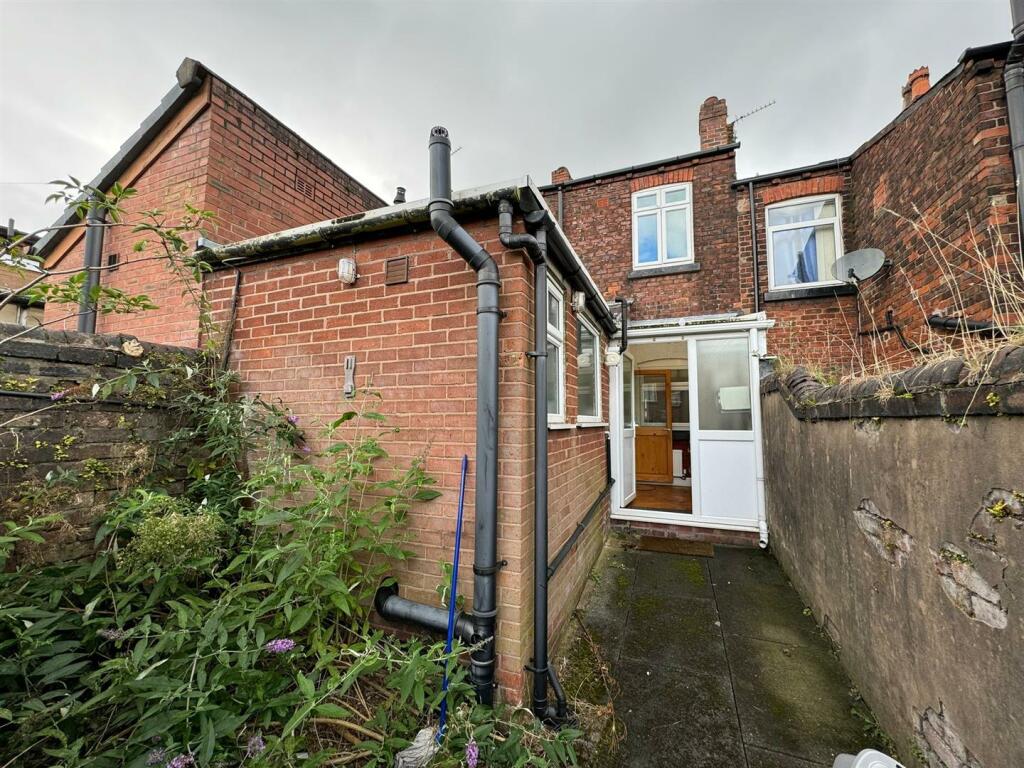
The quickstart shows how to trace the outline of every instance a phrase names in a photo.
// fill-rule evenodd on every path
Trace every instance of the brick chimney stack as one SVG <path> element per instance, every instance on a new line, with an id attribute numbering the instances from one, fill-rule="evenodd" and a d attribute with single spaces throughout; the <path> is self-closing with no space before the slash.
<path id="1" fill-rule="evenodd" d="M 572 177 L 568 169 L 564 166 L 560 166 L 560 167 L 551 172 L 551 183 L 555 184 L 564 183 L 571 181 Z"/>
<path id="2" fill-rule="evenodd" d="M 903 108 L 905 109 L 928 91 L 930 87 L 930 78 L 928 66 L 922 66 L 911 72 L 905 85 L 902 90 L 903 102 Z"/>
<path id="3" fill-rule="evenodd" d="M 712 149 L 732 143 L 733 139 L 732 127 L 728 124 L 726 100 L 711 96 L 706 99 L 701 106 L 699 114 L 699 125 L 700 145 L 702 150 Z"/>

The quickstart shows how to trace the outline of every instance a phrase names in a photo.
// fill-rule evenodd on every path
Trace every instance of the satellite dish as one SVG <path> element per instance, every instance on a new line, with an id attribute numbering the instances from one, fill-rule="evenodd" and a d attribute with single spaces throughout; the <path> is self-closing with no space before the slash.
<path id="1" fill-rule="evenodd" d="M 854 284 L 871 277 L 881 269 L 885 262 L 885 254 L 878 248 L 865 248 L 850 252 L 837 259 L 832 268 L 833 275 L 835 279 Z"/>

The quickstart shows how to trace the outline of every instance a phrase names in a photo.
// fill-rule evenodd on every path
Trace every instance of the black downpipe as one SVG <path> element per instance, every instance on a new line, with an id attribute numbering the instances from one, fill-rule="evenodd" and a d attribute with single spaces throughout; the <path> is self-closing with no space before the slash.
<path id="1" fill-rule="evenodd" d="M 85 279 L 82 287 L 77 325 L 78 332 L 95 333 L 97 310 L 92 294 L 99 282 L 105 231 L 104 221 L 105 215 L 99 208 L 94 200 L 89 206 L 86 218 L 86 229 L 84 251 L 84 259 Z"/>
<path id="2" fill-rule="evenodd" d="M 472 622 L 474 643 L 483 643 L 471 656 L 471 678 L 479 701 L 486 705 L 493 705 L 495 678 L 496 575 L 499 569 L 497 558 L 498 411 L 499 406 L 498 387 L 499 370 L 498 349 L 500 275 L 497 264 L 491 256 L 453 217 L 451 177 L 451 146 L 446 128 L 436 126 L 431 132 L 428 146 L 430 162 L 430 199 L 428 207 L 432 228 L 477 272 L 477 367 L 476 398 L 475 521 L 474 584 Z"/>
<path id="3" fill-rule="evenodd" d="M 1004 70 L 1004 78 L 1011 146 L 1014 167 L 1018 213 L 1018 238 L 1024 256 L 1024 0 L 1011 0 L 1012 30 L 1013 40 Z"/>
<path id="4" fill-rule="evenodd" d="M 431 130 L 428 146 L 430 173 L 430 197 L 428 208 L 432 229 L 473 268 L 477 275 L 477 375 L 476 392 L 475 533 L 473 611 L 468 617 L 460 614 L 456 628 L 460 637 L 477 647 L 471 655 L 470 677 L 480 703 L 489 706 L 494 702 L 495 673 L 496 575 L 503 563 L 497 562 L 498 398 L 498 328 L 501 311 L 499 307 L 500 276 L 497 264 L 488 252 L 454 219 L 451 183 L 451 147 L 446 128 L 436 127 Z M 425 605 L 398 597 L 396 586 L 379 589 L 374 603 L 383 618 L 412 622 L 432 630 L 443 631 L 447 625 L 447 612 L 440 608 Z"/>
<path id="5" fill-rule="evenodd" d="M 554 671 L 548 664 L 548 487 L 547 398 L 546 382 L 547 374 L 547 232 L 542 223 L 533 234 L 513 234 L 512 216 L 513 206 L 507 199 L 499 202 L 499 240 L 507 248 L 522 248 L 528 253 L 534 265 L 535 325 L 535 349 L 529 354 L 534 360 L 534 605 L 534 646 L 531 664 L 528 669 L 532 674 L 532 709 L 537 718 L 556 725 L 566 723 L 568 716 L 567 703 Z M 555 706 L 549 706 L 547 694 L 549 682 L 556 695 Z"/>
<path id="6" fill-rule="evenodd" d="M 748 182 L 748 204 L 750 216 L 750 231 L 752 262 L 753 288 L 753 310 L 756 315 L 760 310 L 759 265 L 758 261 L 756 212 L 754 190 L 754 184 L 752 180 Z"/>

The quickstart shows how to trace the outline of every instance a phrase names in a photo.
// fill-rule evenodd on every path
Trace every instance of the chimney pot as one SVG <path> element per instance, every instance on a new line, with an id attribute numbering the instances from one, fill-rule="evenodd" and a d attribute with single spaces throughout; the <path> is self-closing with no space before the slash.
<path id="1" fill-rule="evenodd" d="M 396 193 L 392 204 L 398 204 L 406 202 L 406 188 L 402 186 L 397 186 Z"/>
<path id="2" fill-rule="evenodd" d="M 907 81 L 902 90 L 903 102 L 904 109 L 909 106 L 928 91 L 930 87 L 930 80 L 929 69 L 926 65 L 916 69 L 909 74 Z"/>
<path id="3" fill-rule="evenodd" d="M 700 146 L 703 151 L 733 143 L 733 132 L 732 127 L 728 122 L 726 100 L 711 96 L 706 99 L 700 107 L 699 118 L 699 124 Z"/>

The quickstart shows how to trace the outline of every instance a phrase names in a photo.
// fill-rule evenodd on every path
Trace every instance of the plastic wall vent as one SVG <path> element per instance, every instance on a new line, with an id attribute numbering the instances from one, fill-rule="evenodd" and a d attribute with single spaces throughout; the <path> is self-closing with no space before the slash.
<path id="1" fill-rule="evenodd" d="M 406 283 L 409 279 L 409 258 L 405 256 L 388 259 L 386 262 L 385 275 L 385 285 L 392 285 Z"/>

